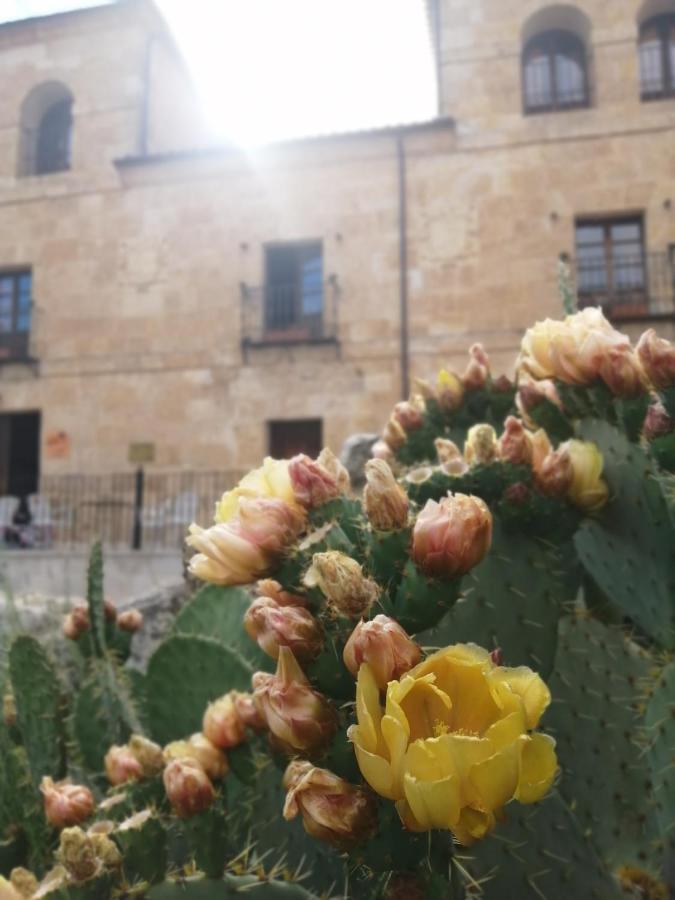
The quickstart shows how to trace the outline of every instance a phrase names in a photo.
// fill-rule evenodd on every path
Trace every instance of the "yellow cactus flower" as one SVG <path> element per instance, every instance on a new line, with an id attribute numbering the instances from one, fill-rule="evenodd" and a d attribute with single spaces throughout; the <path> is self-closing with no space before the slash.
<path id="1" fill-rule="evenodd" d="M 289 472 L 288 460 L 276 460 L 268 456 L 263 462 L 263 466 L 248 473 L 235 488 L 223 494 L 221 500 L 216 503 L 215 523 L 226 523 L 238 512 L 239 498 L 270 498 L 279 499 L 291 506 L 297 506 Z"/>
<path id="2" fill-rule="evenodd" d="M 569 440 L 559 448 L 566 450 L 571 460 L 572 466 L 572 479 L 567 494 L 572 503 L 586 512 L 596 512 L 602 508 L 607 501 L 609 493 L 608 487 L 602 476 L 604 461 L 603 455 L 595 443 L 576 440 Z"/>
<path id="3" fill-rule="evenodd" d="M 550 702 L 550 692 L 541 678 L 527 667 L 509 668 L 496 665 L 487 651 L 472 644 L 457 644 L 439 651 L 387 686 L 385 708 L 381 707 L 379 690 L 374 673 L 366 663 L 360 667 L 357 684 L 356 707 L 358 724 L 348 730 L 363 777 L 377 793 L 396 802 L 397 810 L 407 828 L 417 831 L 450 829 L 458 842 L 467 845 L 485 836 L 494 827 L 504 805 L 514 799 L 526 804 L 536 802 L 548 792 L 557 770 L 554 739 L 542 733 L 531 733 Z"/>

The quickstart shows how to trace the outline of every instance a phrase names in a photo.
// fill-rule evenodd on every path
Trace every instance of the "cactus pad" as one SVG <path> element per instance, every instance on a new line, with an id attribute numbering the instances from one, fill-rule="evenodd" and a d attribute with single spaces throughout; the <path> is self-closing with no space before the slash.
<path id="1" fill-rule="evenodd" d="M 675 857 L 675 663 L 671 663 L 662 670 L 654 687 L 646 709 L 645 722 L 649 762 L 656 801 L 656 813 L 662 834 L 666 843 L 666 851 L 669 857 Z"/>

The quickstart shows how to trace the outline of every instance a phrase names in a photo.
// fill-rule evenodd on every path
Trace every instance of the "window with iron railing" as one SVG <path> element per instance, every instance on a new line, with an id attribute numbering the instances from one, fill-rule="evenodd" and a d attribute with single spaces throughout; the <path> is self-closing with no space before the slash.
<path id="1" fill-rule="evenodd" d="M 639 59 L 641 94 L 643 100 L 654 100 L 675 96 L 675 13 L 650 19 L 641 26 L 639 45 Z"/>
<path id="2" fill-rule="evenodd" d="M 31 323 L 32 303 L 32 278 L 30 270 L 0 272 L 0 362 L 25 359 L 28 357 L 28 347 Z"/>
<path id="3" fill-rule="evenodd" d="M 321 334 L 324 303 L 323 262 L 322 246 L 320 242 L 280 244 L 265 247 L 264 323 L 266 333 L 280 336 L 286 333 L 290 336 L 309 337 Z"/>
<path id="4" fill-rule="evenodd" d="M 586 51 L 582 40 L 572 32 L 556 30 L 540 34 L 530 40 L 525 48 L 522 60 L 523 104 L 526 113 L 539 113 L 589 106 L 589 93 Z"/>

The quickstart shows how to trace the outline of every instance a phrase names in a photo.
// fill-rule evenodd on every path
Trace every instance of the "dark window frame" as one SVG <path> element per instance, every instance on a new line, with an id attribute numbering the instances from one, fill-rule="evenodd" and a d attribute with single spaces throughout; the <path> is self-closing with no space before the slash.
<path id="1" fill-rule="evenodd" d="M 675 97 L 675 62 L 671 57 L 670 49 L 671 43 L 675 46 L 675 41 L 671 41 L 671 34 L 675 33 L 675 13 L 666 13 L 650 18 L 641 24 L 638 45 L 638 53 L 642 53 L 642 46 L 646 39 L 646 32 L 651 29 L 656 29 L 659 43 L 660 59 L 660 72 L 663 82 L 663 87 L 655 90 L 645 90 L 640 65 L 640 97 L 642 102 L 648 102 L 671 98 Z"/>
<path id="2" fill-rule="evenodd" d="M 35 169 L 34 174 L 38 176 L 53 174 L 70 170 L 71 166 L 73 121 L 72 110 L 73 102 L 71 98 L 64 98 L 50 104 L 43 112 L 38 122 L 35 137 Z"/>
<path id="3" fill-rule="evenodd" d="M 33 274 L 31 268 L 22 268 L 0 269 L 0 280 L 8 279 L 12 281 L 12 287 L 10 315 L 12 327 L 6 331 L 0 330 L 0 365 L 5 362 L 25 361 L 29 359 L 29 342 L 32 324 L 33 294 Z M 21 309 L 21 279 L 27 276 L 30 281 L 30 294 L 28 306 L 28 328 L 19 328 L 19 318 L 21 313 L 26 311 Z"/>
<path id="4" fill-rule="evenodd" d="M 324 276 L 324 254 L 323 241 L 319 239 L 303 239 L 292 241 L 280 241 L 268 242 L 263 245 L 264 257 L 264 332 L 266 336 L 299 336 L 306 330 L 308 338 L 313 335 L 321 335 L 326 311 L 326 286 Z M 320 310 L 311 316 L 303 312 L 302 306 L 305 295 L 303 291 L 301 260 L 304 252 L 309 260 L 313 255 L 321 260 L 320 300 Z M 294 277 L 291 283 L 284 285 L 276 283 L 272 275 L 273 266 L 272 259 L 273 254 L 285 252 L 297 254 Z"/>
<path id="5" fill-rule="evenodd" d="M 530 38 L 523 49 L 521 60 L 521 82 L 523 111 L 526 116 L 588 108 L 591 106 L 591 97 L 589 73 L 589 65 L 587 49 L 583 41 L 575 32 L 562 29 L 551 29 L 539 33 Z M 580 64 L 583 78 L 583 97 L 579 100 L 566 101 L 560 97 L 556 59 L 560 55 L 570 55 L 563 52 L 573 50 L 577 52 L 576 61 Z M 527 66 L 536 53 L 544 56 L 548 62 L 551 91 L 551 103 L 534 104 L 528 95 L 527 76 Z"/>
<path id="6" fill-rule="evenodd" d="M 289 438 L 283 439 L 282 435 L 283 429 L 300 432 L 305 429 L 308 433 L 316 429 L 313 439 L 305 444 L 304 449 L 298 447 L 296 452 L 303 452 L 313 457 L 317 456 L 323 447 L 324 420 L 320 418 L 287 419 L 286 420 L 278 419 L 268 420 L 266 424 L 267 432 L 267 445 L 269 454 L 276 458 L 288 458 L 296 453 L 283 454 L 279 451 L 280 443 L 289 443 Z"/>

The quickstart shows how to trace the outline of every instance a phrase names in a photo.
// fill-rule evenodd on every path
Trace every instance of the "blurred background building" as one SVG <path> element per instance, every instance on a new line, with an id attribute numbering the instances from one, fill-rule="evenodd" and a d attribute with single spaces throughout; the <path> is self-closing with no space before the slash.
<path id="1" fill-rule="evenodd" d="M 555 280 L 561 254 L 576 276 L 580 304 L 600 304 L 623 329 L 635 334 L 655 320 L 667 335 L 674 319 L 675 177 L 675 0 L 580 0 L 572 5 L 533 0 L 427 0 L 429 39 L 438 79 L 439 113 L 432 121 L 277 143 L 253 150 L 214 145 L 172 35 L 150 0 L 122 0 L 111 4 L 0 25 L 0 522 L 17 511 L 12 498 L 31 498 L 33 522 L 44 522 L 48 542 L 59 523 L 88 535 L 113 508 L 133 517 L 139 489 L 145 492 L 144 526 L 191 517 L 225 482 L 269 453 L 276 456 L 340 446 L 351 433 L 376 430 L 415 375 L 430 377 L 442 363 L 461 369 L 469 343 L 483 341 L 498 372 L 510 370 L 523 331 L 533 320 L 562 313 Z M 158 480 L 138 485 L 133 473 L 139 463 Z M 128 521 L 112 529 L 128 539 Z"/>

